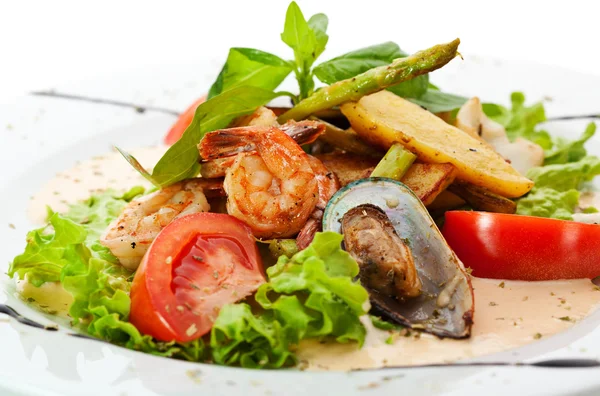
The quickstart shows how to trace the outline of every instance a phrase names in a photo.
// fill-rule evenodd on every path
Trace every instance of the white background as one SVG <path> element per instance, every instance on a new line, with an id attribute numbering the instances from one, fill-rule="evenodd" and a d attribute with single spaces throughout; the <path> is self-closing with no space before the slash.
<path id="1" fill-rule="evenodd" d="M 11 102 L 14 96 L 36 89 L 76 86 L 76 82 L 120 72 L 174 64 L 190 64 L 211 58 L 215 64 L 216 73 L 230 46 L 248 46 L 274 52 L 283 57 L 292 57 L 279 38 L 288 1 L 121 1 L 34 1 L 0 0 L 0 102 Z M 555 65 L 590 73 L 597 73 L 600 59 L 597 6 L 595 1 L 528 1 L 524 0 L 464 1 L 459 0 L 433 1 L 402 0 L 386 1 L 368 0 L 354 1 L 298 0 L 306 18 L 316 12 L 325 12 L 330 18 L 328 51 L 321 58 L 326 59 L 347 50 L 389 40 L 397 41 L 402 48 L 410 52 L 458 37 L 462 40 L 461 51 L 465 56 L 484 55 L 500 58 L 526 60 Z"/>

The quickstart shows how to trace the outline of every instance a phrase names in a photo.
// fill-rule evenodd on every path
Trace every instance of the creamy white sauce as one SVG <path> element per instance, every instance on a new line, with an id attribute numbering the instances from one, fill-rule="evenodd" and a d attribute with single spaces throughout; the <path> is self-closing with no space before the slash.
<path id="1" fill-rule="evenodd" d="M 580 194 L 579 203 L 579 207 L 581 208 L 585 208 L 592 207 L 600 210 L 600 192 L 590 191 L 586 192 L 584 192 Z"/>
<path id="2" fill-rule="evenodd" d="M 299 349 L 299 355 L 304 367 L 310 370 L 343 370 L 437 363 L 443 363 L 490 354 L 525 345 L 567 329 L 595 310 L 600 302 L 600 290 L 587 279 L 541 282 L 508 281 L 473 278 L 472 282 L 475 290 L 475 315 L 471 338 L 466 340 L 439 339 L 431 335 L 414 332 L 409 336 L 393 335 L 393 344 L 389 345 L 384 342 L 391 334 L 387 332 L 369 329 L 379 335 L 378 342 L 372 341 L 375 337 L 372 333 L 361 350 L 352 344 L 322 344 L 310 341 L 302 343 Z"/>
<path id="3" fill-rule="evenodd" d="M 77 163 L 73 168 L 59 173 L 44 185 L 40 191 L 29 201 L 28 216 L 31 221 L 37 224 L 44 224 L 47 212 L 46 207 L 50 207 L 57 212 L 63 212 L 68 209 L 68 205 L 88 198 L 93 194 L 110 188 L 120 192 L 124 192 L 135 186 L 139 185 L 150 188 L 150 183 L 128 164 L 119 153 L 113 152 Z M 130 153 L 137 158 L 141 164 L 155 164 L 166 151 L 166 147 L 160 146 L 134 150 Z"/>
<path id="4" fill-rule="evenodd" d="M 593 311 L 600 304 L 600 291 L 588 279 L 544 282 L 519 282 L 473 278 L 476 305 L 472 337 L 467 340 L 439 339 L 430 335 L 413 332 L 410 336 L 392 334 L 393 345 L 386 344 L 390 333 L 376 329 L 366 322 L 368 334 L 364 347 L 360 349 L 354 344 L 322 344 L 310 341 L 302 343 L 298 351 L 302 366 L 310 370 L 340 370 L 448 362 L 485 355 L 521 346 L 568 329 Z M 123 192 L 136 185 L 150 185 L 115 152 L 106 155 L 78 163 L 74 168 L 60 173 L 46 184 L 30 202 L 29 215 L 35 222 L 44 223 L 47 204 L 57 211 L 67 210 L 67 204 L 85 199 L 98 190 L 110 188 Z M 20 282 L 18 286 L 25 298 L 31 298 L 51 312 L 63 312 L 70 302 L 70 295 L 58 284 L 48 284 L 38 289 L 25 282 Z M 143 164 L 154 164 L 165 151 L 164 146 L 137 150 L 132 152 Z"/>
<path id="5" fill-rule="evenodd" d="M 44 312 L 62 317 L 67 317 L 69 308 L 73 300 L 73 296 L 65 290 L 60 282 L 47 282 L 38 287 L 35 286 L 29 282 L 26 275 L 25 280 L 16 280 L 16 290 L 22 298 Z"/>

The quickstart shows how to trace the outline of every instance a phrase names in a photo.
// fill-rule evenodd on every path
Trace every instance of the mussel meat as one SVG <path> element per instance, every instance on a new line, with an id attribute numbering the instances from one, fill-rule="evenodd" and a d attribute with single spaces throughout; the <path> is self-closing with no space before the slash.
<path id="1" fill-rule="evenodd" d="M 463 265 L 449 247 L 424 206 L 408 187 L 394 180 L 382 178 L 366 178 L 349 184 L 334 195 L 326 208 L 323 221 L 323 229 L 344 233 L 344 248 L 356 259 L 360 267 L 359 277 L 363 285 L 369 292 L 373 312 L 391 321 L 443 337 L 466 338 L 470 336 L 474 310 L 474 301 L 471 283 Z"/>

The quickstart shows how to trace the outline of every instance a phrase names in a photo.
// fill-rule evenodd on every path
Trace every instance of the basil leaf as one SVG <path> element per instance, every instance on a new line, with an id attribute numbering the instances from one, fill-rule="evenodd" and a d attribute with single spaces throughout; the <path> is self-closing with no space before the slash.
<path id="1" fill-rule="evenodd" d="M 275 90 L 293 69 L 288 62 L 272 54 L 252 48 L 231 48 L 227 60 L 215 82 L 209 90 L 208 99 L 230 89 L 244 85 L 254 86 L 268 90 Z"/>
<path id="2" fill-rule="evenodd" d="M 404 98 L 422 98 L 424 94 L 428 91 L 429 81 L 429 75 L 425 74 L 404 82 L 388 88 L 387 90 L 392 92 L 397 95 Z"/>
<path id="3" fill-rule="evenodd" d="M 307 22 L 297 4 L 293 2 L 289 5 L 286 15 L 284 30 L 281 36 L 282 41 L 294 50 L 294 55 L 296 67 L 294 71 L 299 85 L 299 91 L 298 99 L 301 100 L 309 96 L 313 93 L 315 86 L 313 76 L 310 69 L 317 58 L 324 50 L 328 39 L 326 32 L 328 21 L 327 17 L 323 14 L 316 14 Z"/>
<path id="4" fill-rule="evenodd" d="M 287 10 L 285 19 L 284 30 L 281 34 L 281 40 L 293 49 L 297 66 L 302 70 L 308 70 L 316 58 L 317 39 L 315 34 L 304 17 L 298 5 L 293 0 L 290 4 Z"/>
<path id="5" fill-rule="evenodd" d="M 421 106 L 433 113 L 437 113 L 451 111 L 461 107 L 468 99 L 464 97 L 447 93 L 437 90 L 430 89 L 421 96 L 417 98 L 409 98 L 409 100 L 416 104 Z"/>
<path id="6" fill-rule="evenodd" d="M 326 33 L 328 25 L 328 17 L 324 14 L 320 13 L 314 15 L 309 19 L 308 24 L 310 28 L 313 32 L 315 36 L 315 48 L 314 55 L 315 59 L 319 57 L 325 49 L 326 45 L 328 41 L 329 37 Z"/>
<path id="7" fill-rule="evenodd" d="M 152 174 L 146 170 L 143 166 L 134 156 L 122 149 L 116 146 L 114 147 L 124 158 L 128 163 L 146 179 L 154 185 L 158 187 L 161 185 L 157 180 L 153 178 Z"/>
<path id="8" fill-rule="evenodd" d="M 391 63 L 395 59 L 408 56 L 399 47 L 396 43 L 389 42 L 363 48 L 347 53 L 320 64 L 313 69 L 313 72 L 320 81 L 326 84 L 332 84 L 338 81 L 351 78 L 370 69 Z"/>
<path id="9" fill-rule="evenodd" d="M 431 90 L 440 91 L 440 88 L 434 84 L 430 82 L 428 85 L 428 89 Z"/>
<path id="10" fill-rule="evenodd" d="M 387 65 L 396 59 L 408 56 L 396 43 L 390 42 L 386 42 L 353 51 L 324 62 L 315 67 L 313 71 L 319 80 L 327 84 L 332 84 L 338 81 L 351 78 L 372 68 Z M 402 97 L 409 98 L 417 98 L 423 96 L 429 87 L 429 79 L 428 75 L 423 75 L 389 88 L 388 90 Z"/>
<path id="11" fill-rule="evenodd" d="M 197 145 L 206 133 L 218 129 L 227 127 L 233 119 L 240 116 L 250 114 L 257 108 L 264 105 L 281 94 L 250 86 L 239 86 L 224 92 L 199 105 L 196 111 L 192 122 L 185 131 L 183 135 L 163 156 L 156 165 L 151 175 L 144 169 L 134 157 L 125 152 L 120 150 L 121 153 L 130 164 L 157 187 L 163 187 L 197 175 L 200 169 Z"/>

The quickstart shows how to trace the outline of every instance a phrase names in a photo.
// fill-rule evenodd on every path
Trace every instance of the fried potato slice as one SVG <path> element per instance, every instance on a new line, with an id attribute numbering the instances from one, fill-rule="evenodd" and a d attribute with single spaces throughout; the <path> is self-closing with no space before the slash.
<path id="1" fill-rule="evenodd" d="M 356 154 L 339 152 L 333 152 L 331 153 L 321 154 L 315 155 L 318 159 L 322 161 L 325 166 L 338 177 L 341 186 L 344 186 L 352 182 L 369 176 L 379 161 L 379 159 Z"/>
<path id="2" fill-rule="evenodd" d="M 520 174 L 498 154 L 486 144 L 472 137 L 455 127 L 446 123 L 442 119 L 414 104 L 388 91 L 383 91 L 365 96 L 357 102 L 351 102 L 341 105 L 341 110 L 350 122 L 353 128 L 364 141 L 386 150 L 394 143 L 398 142 L 417 155 L 420 160 L 427 163 L 452 163 L 457 169 L 458 173 L 457 178 L 485 188 L 504 197 L 520 197 L 532 189 L 533 182 Z"/>
<path id="3" fill-rule="evenodd" d="M 448 187 L 449 191 L 457 195 L 466 201 L 471 206 L 475 209 L 484 211 L 500 213 L 514 214 L 516 211 L 516 203 L 509 199 L 496 194 L 483 187 L 464 182 L 456 182 Z"/>
<path id="4" fill-rule="evenodd" d="M 454 180 L 457 174 L 456 168 L 450 164 L 436 164 L 414 163 L 400 181 L 408 186 L 426 206 L 432 203 L 438 195 L 446 189 Z"/>
<path id="5" fill-rule="evenodd" d="M 427 209 L 431 211 L 444 211 L 454 209 L 462 206 L 466 204 L 465 200 L 453 193 L 447 190 L 445 190 L 440 193 L 432 203 L 427 206 Z"/>
<path id="6" fill-rule="evenodd" d="M 432 203 L 438 195 L 448 187 L 454 180 L 457 173 L 455 167 L 450 164 L 434 164 L 414 163 L 400 181 L 405 184 L 422 200 L 425 205 Z M 324 154 L 316 155 L 330 171 L 334 173 L 339 180 L 342 187 L 354 181 L 364 178 L 369 177 L 379 160 L 350 153 L 335 152 Z"/>

